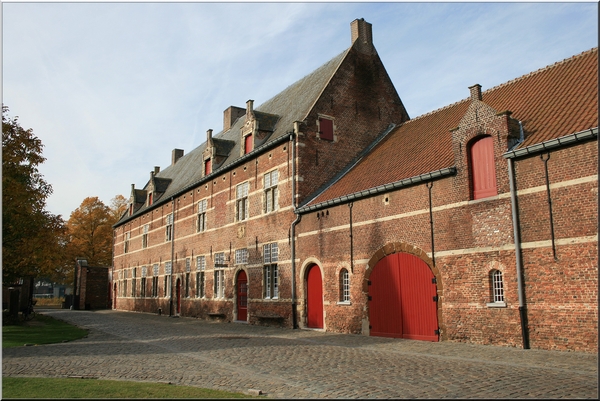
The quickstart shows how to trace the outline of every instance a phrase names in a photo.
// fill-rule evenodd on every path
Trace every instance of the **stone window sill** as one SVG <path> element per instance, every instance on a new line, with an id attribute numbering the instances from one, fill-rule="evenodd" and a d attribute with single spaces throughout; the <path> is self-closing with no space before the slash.
<path id="1" fill-rule="evenodd" d="M 503 308 L 507 307 L 506 302 L 494 302 L 492 303 L 487 303 L 486 306 L 490 308 Z"/>

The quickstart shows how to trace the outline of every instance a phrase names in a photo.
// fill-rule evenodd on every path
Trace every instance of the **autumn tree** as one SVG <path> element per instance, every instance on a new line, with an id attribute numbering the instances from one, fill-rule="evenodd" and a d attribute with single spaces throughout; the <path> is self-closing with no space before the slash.
<path id="1" fill-rule="evenodd" d="M 89 265 L 98 266 L 110 266 L 112 262 L 112 226 L 113 222 L 111 209 L 107 206 L 97 197 L 87 197 L 76 210 L 72 212 L 68 221 L 67 225 L 69 236 L 68 253 L 74 264 L 74 259 L 80 257 L 86 259 Z"/>
<path id="2" fill-rule="evenodd" d="M 44 179 L 38 168 L 46 159 L 42 156 L 43 145 L 40 139 L 34 135 L 32 129 L 25 130 L 19 125 L 18 117 L 8 118 L 9 108 L 3 105 L 2 110 L 2 260 L 3 282 L 10 282 L 25 276 L 55 276 L 56 267 L 63 256 L 63 248 L 65 237 L 65 225 L 60 215 L 56 216 L 45 210 L 47 197 L 52 193 L 52 187 Z"/>
<path id="3" fill-rule="evenodd" d="M 123 215 L 127 209 L 128 200 L 124 196 L 119 194 L 114 197 L 111 201 L 110 209 L 111 211 L 111 226 L 117 223 Z"/>

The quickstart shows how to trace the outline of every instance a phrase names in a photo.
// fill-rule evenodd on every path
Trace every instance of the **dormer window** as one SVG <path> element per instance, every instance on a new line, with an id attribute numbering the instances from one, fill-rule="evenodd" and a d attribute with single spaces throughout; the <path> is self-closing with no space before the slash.
<path id="1" fill-rule="evenodd" d="M 153 202 L 153 194 L 154 193 L 150 192 L 148 194 L 148 202 L 147 200 L 148 206 L 151 206 Z"/>
<path id="2" fill-rule="evenodd" d="M 318 126 L 319 138 L 323 140 L 332 141 L 334 140 L 334 126 L 332 118 L 323 117 L 319 117 L 318 122 Z"/>
<path id="3" fill-rule="evenodd" d="M 133 214 L 133 207 L 134 207 L 133 203 L 130 203 L 129 206 L 129 216 L 132 216 Z"/>
<path id="4" fill-rule="evenodd" d="M 210 158 L 204 161 L 204 175 L 206 176 L 210 174 L 211 172 L 212 167 L 211 163 L 211 159 Z"/>
<path id="5" fill-rule="evenodd" d="M 253 150 L 253 135 L 251 134 L 244 136 L 244 154 L 248 154 L 249 153 Z"/>
<path id="6" fill-rule="evenodd" d="M 494 144 L 493 137 L 489 136 L 477 138 L 471 143 L 469 154 L 469 160 L 471 180 L 471 192 L 473 200 L 486 198 L 497 195 L 497 190 L 494 151 Z"/>

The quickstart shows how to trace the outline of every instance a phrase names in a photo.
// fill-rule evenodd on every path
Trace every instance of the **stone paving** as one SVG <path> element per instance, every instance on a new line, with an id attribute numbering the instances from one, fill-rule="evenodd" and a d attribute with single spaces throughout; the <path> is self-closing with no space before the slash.
<path id="1" fill-rule="evenodd" d="M 268 398 L 550 398 L 598 398 L 598 354 L 534 350 L 447 342 L 429 342 L 339 334 L 310 330 L 296 330 L 256 326 L 239 323 L 219 323 L 190 318 L 175 318 L 133 312 L 52 310 L 48 309 L 41 312 L 91 330 L 87 338 L 68 343 L 3 349 L 3 376 L 67 377 L 78 376 L 102 379 L 160 382 L 247 393 L 258 389 Z"/>

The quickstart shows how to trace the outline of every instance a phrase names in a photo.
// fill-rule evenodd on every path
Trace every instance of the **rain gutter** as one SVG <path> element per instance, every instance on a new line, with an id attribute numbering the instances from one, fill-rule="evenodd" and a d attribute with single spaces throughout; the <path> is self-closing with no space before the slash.
<path id="1" fill-rule="evenodd" d="M 456 174 L 456 167 L 452 167 L 446 168 L 408 178 L 391 183 L 385 184 L 361 191 L 339 197 L 313 205 L 300 207 L 296 211 L 295 213 L 304 214 L 362 199 L 417 184 L 454 175 Z"/>

